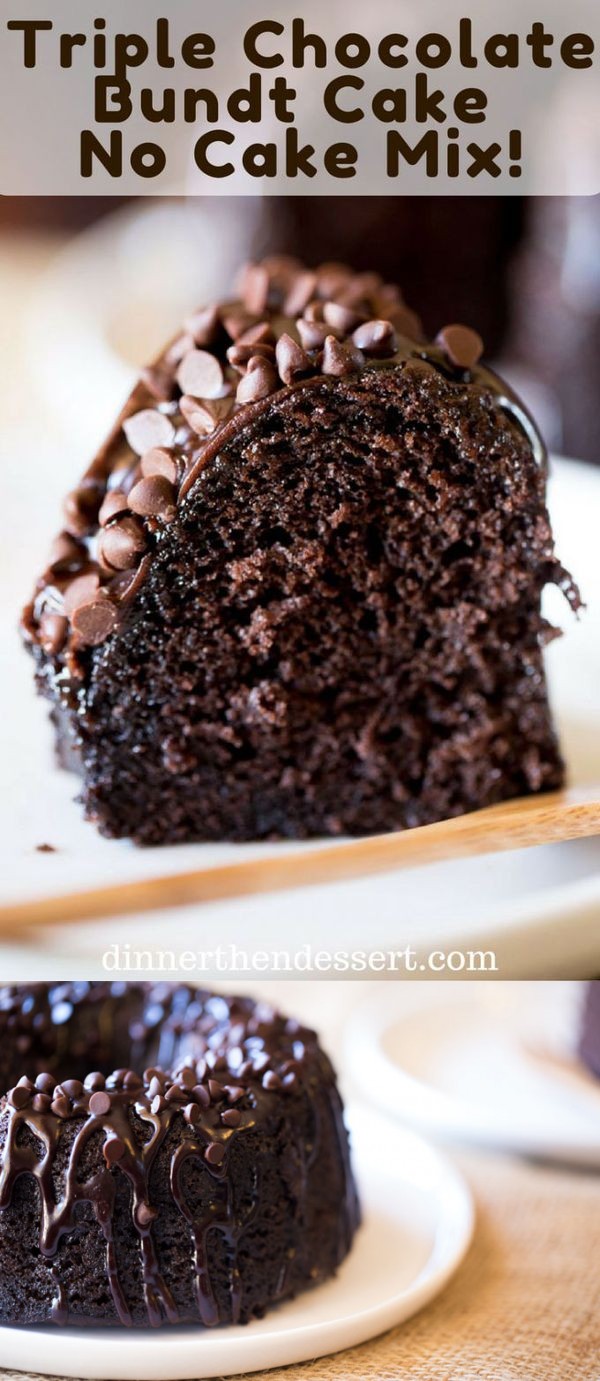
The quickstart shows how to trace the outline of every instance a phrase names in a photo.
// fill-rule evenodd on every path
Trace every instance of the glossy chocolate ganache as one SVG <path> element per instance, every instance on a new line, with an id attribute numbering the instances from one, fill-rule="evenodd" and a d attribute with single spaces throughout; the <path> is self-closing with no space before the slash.
<path id="1" fill-rule="evenodd" d="M 8 1091 L 0 1100 L 0 1320 L 6 1323 L 148 1326 L 194 1322 L 205 1327 L 246 1321 L 333 1274 L 351 1247 L 359 1216 L 341 1104 L 332 1068 L 314 1033 L 263 1004 L 166 984 L 76 983 L 51 987 L 45 984 L 0 988 L 0 1079 Z"/>
<path id="2" fill-rule="evenodd" d="M 560 785 L 563 769 L 548 707 L 541 648 L 549 633 L 540 611 L 542 588 L 554 581 L 576 602 L 576 594 L 555 556 L 545 500 L 545 449 L 534 422 L 513 392 L 481 363 L 482 343 L 475 331 L 451 323 L 429 342 L 395 286 L 335 263 L 310 270 L 290 259 L 272 258 L 245 270 L 237 298 L 199 310 L 138 382 L 106 443 L 64 504 L 64 525 L 23 618 L 24 635 L 35 658 L 38 687 L 51 700 L 60 760 L 80 772 L 85 812 L 106 835 L 132 837 L 137 843 L 362 834 L 428 823 L 518 795 Z"/>

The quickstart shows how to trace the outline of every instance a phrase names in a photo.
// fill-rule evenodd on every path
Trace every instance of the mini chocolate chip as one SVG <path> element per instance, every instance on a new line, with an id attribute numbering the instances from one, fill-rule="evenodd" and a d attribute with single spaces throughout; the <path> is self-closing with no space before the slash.
<path id="1" fill-rule="evenodd" d="M 143 1081 L 139 1075 L 133 1070 L 128 1070 L 124 1077 L 123 1083 L 125 1088 L 128 1089 L 137 1090 L 143 1086 Z"/>
<path id="2" fill-rule="evenodd" d="M 310 321 L 300 318 L 296 323 L 298 332 L 303 346 L 305 350 L 314 350 L 322 348 L 326 339 L 331 333 L 329 329 L 323 323 Z"/>
<path id="3" fill-rule="evenodd" d="M 60 533 L 52 544 L 49 555 L 49 564 L 52 568 L 57 567 L 71 567 L 83 564 L 87 559 L 87 552 L 84 544 L 65 531 Z"/>
<path id="4" fill-rule="evenodd" d="M 273 362 L 275 358 L 275 348 L 271 343 L 265 342 L 254 344 L 237 342 L 227 350 L 227 360 L 238 373 L 244 373 L 250 360 L 257 355 Z"/>
<path id="5" fill-rule="evenodd" d="M 211 1098 L 217 1101 L 225 1096 L 224 1086 L 219 1082 L 213 1079 L 209 1079 L 208 1083 L 208 1087 Z"/>
<path id="6" fill-rule="evenodd" d="M 281 378 L 286 385 L 292 384 L 295 379 L 306 373 L 315 372 L 315 367 L 309 357 L 299 344 L 290 337 L 287 333 L 283 333 L 277 342 L 276 351 L 276 358 L 278 370 Z"/>
<path id="7" fill-rule="evenodd" d="M 42 1093 L 38 1093 L 33 1097 L 32 1104 L 33 1110 L 40 1113 L 45 1113 L 49 1111 L 51 1107 L 51 1098 L 49 1094 Z"/>
<path id="8" fill-rule="evenodd" d="M 111 1107 L 111 1099 L 108 1093 L 102 1091 L 94 1092 L 90 1098 L 89 1105 L 89 1110 L 93 1115 L 102 1116 L 109 1112 Z"/>
<path id="9" fill-rule="evenodd" d="M 200 1106 L 195 1102 L 189 1102 L 183 1109 L 183 1115 L 185 1119 L 190 1125 L 194 1125 L 199 1122 L 201 1115 Z"/>
<path id="10" fill-rule="evenodd" d="M 367 355 L 382 356 L 393 354 L 396 348 L 396 338 L 394 328 L 390 321 L 381 319 L 374 319 L 358 326 L 352 336 L 354 344 Z"/>
<path id="11" fill-rule="evenodd" d="M 239 348 L 250 346 L 274 346 L 275 342 L 275 335 L 272 327 L 269 321 L 262 321 L 248 327 L 237 339 L 236 343 Z"/>
<path id="12" fill-rule="evenodd" d="M 128 443 L 133 451 L 140 456 L 154 446 L 168 446 L 172 444 L 175 433 L 175 429 L 169 417 L 157 409 L 143 409 L 124 421 L 123 428 Z"/>
<path id="13" fill-rule="evenodd" d="M 331 298 L 344 288 L 352 279 L 352 271 L 344 264 L 337 261 L 326 261 L 317 268 L 317 281 L 319 294 L 325 298 Z"/>
<path id="14" fill-rule="evenodd" d="M 246 1092 L 245 1087 L 228 1085 L 225 1088 L 229 1103 L 235 1103 L 241 1100 L 245 1096 Z"/>
<path id="15" fill-rule="evenodd" d="M 185 1102 L 187 1099 L 187 1092 L 174 1083 L 166 1090 L 165 1097 L 168 1102 Z"/>
<path id="16" fill-rule="evenodd" d="M 173 379 L 171 373 L 162 366 L 144 366 L 140 372 L 140 380 L 154 399 L 158 402 L 168 402 L 173 396 Z"/>
<path id="17" fill-rule="evenodd" d="M 172 449 L 161 447 L 153 447 L 142 456 L 140 464 L 142 474 L 146 479 L 156 475 L 162 475 L 172 483 L 176 483 L 178 476 L 178 465 L 176 457 Z"/>
<path id="18" fill-rule="evenodd" d="M 281 1088 L 281 1081 L 278 1075 L 273 1071 L 267 1071 L 262 1080 L 262 1086 L 267 1090 L 272 1091 Z"/>
<path id="19" fill-rule="evenodd" d="M 233 408 L 233 401 L 231 397 L 209 400 L 203 400 L 195 398 L 190 395 L 182 395 L 179 404 L 181 412 L 190 427 L 197 435 L 202 436 L 211 434 L 219 423 L 226 420 Z"/>
<path id="20" fill-rule="evenodd" d="M 323 374 L 338 377 L 346 376 L 356 372 L 361 367 L 362 357 L 358 351 L 347 344 L 339 341 L 333 335 L 328 335 L 324 343 L 321 369 Z"/>
<path id="21" fill-rule="evenodd" d="M 65 614 L 70 617 L 77 608 L 92 601 L 97 595 L 100 585 L 99 572 L 90 570 L 86 573 L 71 580 L 65 589 L 63 598 Z"/>
<path id="22" fill-rule="evenodd" d="M 100 501 L 100 494 L 95 488 L 82 486 L 68 494 L 64 501 L 63 510 L 68 532 L 76 537 L 86 536 L 92 531 L 95 525 Z"/>
<path id="23" fill-rule="evenodd" d="M 121 490 L 115 489 L 107 493 L 101 506 L 98 516 L 98 521 L 100 526 L 105 526 L 107 522 L 116 517 L 125 514 L 128 509 L 128 500 L 126 495 Z"/>
<path id="24" fill-rule="evenodd" d="M 56 1086 L 56 1079 L 50 1073 L 42 1072 L 36 1077 L 35 1086 L 40 1092 L 46 1093 L 45 1094 L 53 1092 Z"/>
<path id="25" fill-rule="evenodd" d="M 249 264 L 243 272 L 241 295 L 244 305 L 249 312 L 259 315 L 263 313 L 268 303 L 270 284 L 270 278 L 268 270 L 262 264 Z"/>
<path id="26" fill-rule="evenodd" d="M 438 334 L 436 340 L 452 363 L 458 367 L 471 370 L 478 362 L 483 352 L 483 341 L 477 332 L 465 326 L 457 324 L 453 324 L 443 328 Z"/>
<path id="27" fill-rule="evenodd" d="M 159 1078 L 153 1075 L 148 1085 L 148 1096 L 152 1099 L 162 1094 L 162 1084 Z"/>
<path id="28" fill-rule="evenodd" d="M 165 356 L 165 363 L 172 367 L 180 363 L 186 353 L 193 349 L 195 343 L 193 337 L 189 331 L 183 331 L 169 346 Z"/>
<path id="29" fill-rule="evenodd" d="M 141 516 L 148 516 L 159 517 L 165 521 L 171 521 L 175 515 L 176 509 L 174 489 L 170 481 L 162 475 L 153 475 L 139 481 L 132 489 L 128 497 L 129 505 L 132 511 Z"/>
<path id="30" fill-rule="evenodd" d="M 29 1103 L 31 1096 L 30 1090 L 22 1086 L 17 1086 L 8 1091 L 7 1098 L 9 1103 L 14 1109 L 19 1110 L 23 1109 Z"/>
<path id="31" fill-rule="evenodd" d="M 134 517 L 127 517 L 118 520 L 99 533 L 98 540 L 98 555 L 104 565 L 113 570 L 128 570 L 135 564 L 136 560 L 145 549 L 146 541 L 142 524 Z"/>
<path id="32" fill-rule="evenodd" d="M 75 1099 L 80 1098 L 84 1091 L 82 1082 L 76 1079 L 71 1079 L 64 1081 L 62 1086 L 65 1093 L 71 1098 Z"/>
<path id="33" fill-rule="evenodd" d="M 295 1072 L 289 1072 L 284 1075 L 282 1082 L 283 1088 L 289 1092 L 293 1091 L 298 1085 L 298 1080 Z"/>
<path id="34" fill-rule="evenodd" d="M 43 613 L 40 618 L 38 628 L 38 640 L 41 646 L 49 656 L 55 656 L 63 649 L 68 633 L 68 620 L 63 616 L 49 611 Z"/>
<path id="35" fill-rule="evenodd" d="M 324 322 L 324 304 L 321 300 L 317 299 L 308 303 L 302 314 L 302 318 L 306 321 L 314 324 Z"/>
<path id="36" fill-rule="evenodd" d="M 310 271 L 305 271 L 297 274 L 293 279 L 283 305 L 283 311 L 286 316 L 293 317 L 300 315 L 314 296 L 317 288 L 317 277 L 315 273 Z"/>
<path id="37" fill-rule="evenodd" d="M 88 1091 L 94 1091 L 104 1089 L 105 1085 L 105 1076 L 98 1071 L 93 1071 L 87 1075 L 84 1081 L 84 1088 Z"/>
<path id="38" fill-rule="evenodd" d="M 103 1151 L 104 1158 L 108 1166 L 122 1159 L 126 1151 L 125 1143 L 118 1137 L 112 1137 L 104 1142 Z"/>
<path id="39" fill-rule="evenodd" d="M 277 375 L 274 368 L 267 360 L 260 356 L 254 354 L 249 361 L 246 372 L 238 384 L 236 398 L 239 403 L 250 403 L 258 401 L 267 396 L 277 388 Z"/>
<path id="40" fill-rule="evenodd" d="M 223 370 L 220 361 L 212 354 L 206 351 L 194 349 L 188 352 L 180 363 L 177 373 L 177 381 L 183 393 L 192 395 L 198 398 L 213 398 L 218 397 L 222 390 L 224 381 Z"/>
<path id="41" fill-rule="evenodd" d="M 71 617 L 71 627 L 84 645 L 93 646 L 100 645 L 114 630 L 117 620 L 117 612 L 115 606 L 103 590 L 100 590 L 94 600 L 88 604 L 77 606 Z"/>
<path id="42" fill-rule="evenodd" d="M 151 1110 L 154 1115 L 156 1115 L 165 1110 L 168 1106 L 165 1098 L 158 1093 L 152 1100 L 151 1105 Z"/>
<path id="43" fill-rule="evenodd" d="M 221 1120 L 223 1124 L 229 1127 L 234 1128 L 239 1127 L 241 1120 L 241 1113 L 238 1109 L 232 1108 L 230 1109 L 226 1109 L 221 1115 Z"/>
<path id="44" fill-rule="evenodd" d="M 326 323 L 335 330 L 345 335 L 350 333 L 359 323 L 362 316 L 350 307 L 334 301 L 324 303 L 323 312 L 323 318 Z"/>
<path id="45" fill-rule="evenodd" d="M 237 310 L 233 310 L 225 315 L 223 319 L 223 324 L 227 333 L 232 340 L 236 341 L 243 334 L 254 324 L 256 324 L 256 316 L 241 309 Z"/>
<path id="46" fill-rule="evenodd" d="M 57 1116 L 63 1119 L 69 1116 L 70 1110 L 70 1104 L 67 1098 L 59 1095 L 58 1097 L 54 1098 L 51 1104 L 51 1111 Z"/>
<path id="47" fill-rule="evenodd" d="M 204 1085 L 198 1084 L 193 1087 L 193 1092 L 199 1104 L 204 1107 L 208 1107 L 210 1104 L 210 1095 L 208 1090 Z"/>
<path id="48" fill-rule="evenodd" d="M 192 1090 L 196 1081 L 196 1076 L 191 1067 L 184 1066 L 184 1067 L 177 1071 L 177 1081 L 183 1089 Z"/>
<path id="49" fill-rule="evenodd" d="M 220 1143 L 214 1142 L 207 1145 L 205 1152 L 205 1160 L 211 1165 L 218 1165 L 222 1163 L 226 1153 L 225 1147 Z"/>
<path id="50" fill-rule="evenodd" d="M 212 305 L 198 310 L 185 320 L 184 326 L 193 339 L 196 346 L 203 347 L 210 346 L 214 343 L 218 336 L 221 326 L 219 311 L 217 306 Z"/>

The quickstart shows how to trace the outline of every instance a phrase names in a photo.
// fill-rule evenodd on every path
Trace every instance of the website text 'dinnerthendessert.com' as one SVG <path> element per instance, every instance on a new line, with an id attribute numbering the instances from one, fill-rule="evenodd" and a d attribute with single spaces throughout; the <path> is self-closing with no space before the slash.
<path id="1" fill-rule="evenodd" d="M 261 0 L 204 1 L 110 0 L 0 0 L 0 262 L 3 485 L 0 872 L 0 1381 L 200 1381 L 204 1378 L 467 1381 L 598 1381 L 600 1362 L 600 700 L 598 576 L 600 337 L 600 13 L 594 0 L 477 0 L 389 0 L 265 7 Z"/>

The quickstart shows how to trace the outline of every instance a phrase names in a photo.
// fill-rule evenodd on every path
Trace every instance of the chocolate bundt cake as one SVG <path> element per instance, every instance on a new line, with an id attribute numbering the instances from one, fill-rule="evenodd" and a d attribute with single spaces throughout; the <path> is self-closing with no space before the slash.
<path id="1" fill-rule="evenodd" d="M 112 433 L 65 505 L 65 525 L 24 617 L 24 630 L 36 659 L 38 688 L 51 699 L 61 761 L 82 773 L 85 811 L 104 833 L 146 843 L 370 833 L 423 824 L 562 783 L 563 767 L 549 712 L 542 659 L 541 591 L 547 582 L 561 584 L 575 604 L 577 597 L 554 554 L 545 498 L 545 455 L 535 425 L 510 389 L 479 363 L 482 345 L 474 331 L 449 325 L 429 344 L 395 287 L 331 263 L 313 272 L 288 259 L 271 259 L 244 272 L 240 299 L 196 312 L 155 365 L 144 371 Z"/>
<path id="2" fill-rule="evenodd" d="M 589 982 L 586 986 L 580 1025 L 578 1052 L 582 1061 L 591 1072 L 600 1078 L 600 978 Z"/>
<path id="3" fill-rule="evenodd" d="M 192 1322 L 205 1326 L 248 1321 L 275 1304 L 331 1276 L 349 1251 L 359 1217 L 341 1105 L 332 1068 L 313 1033 L 262 1004 L 204 993 L 181 986 L 98 982 L 0 988 L 0 1081 L 10 1090 L 0 1100 L 0 1322 L 15 1324 L 159 1325 Z"/>

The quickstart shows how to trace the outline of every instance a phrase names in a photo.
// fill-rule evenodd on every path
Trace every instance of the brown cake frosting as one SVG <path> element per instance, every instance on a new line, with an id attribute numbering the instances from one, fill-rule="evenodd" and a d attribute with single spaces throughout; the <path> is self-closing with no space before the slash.
<path id="1" fill-rule="evenodd" d="M 50 987 L 44 984 L 0 988 L 0 1078 L 9 1091 L 0 1098 L 0 1322 L 20 1325 L 42 1323 L 147 1326 L 193 1322 L 206 1326 L 246 1321 L 333 1274 L 350 1249 L 359 1216 L 341 1104 L 332 1069 L 313 1032 L 262 1004 L 167 984 L 73 983 Z"/>
<path id="2" fill-rule="evenodd" d="M 38 686 L 52 701 L 61 761 L 82 773 L 85 811 L 105 833 L 147 842 L 367 833 L 425 823 L 516 795 L 560 785 L 563 770 L 547 706 L 541 647 L 547 632 L 540 613 L 541 588 L 554 580 L 576 596 L 554 555 L 545 501 L 545 453 L 535 425 L 513 392 L 479 363 L 483 345 L 474 331 L 450 324 L 428 343 L 396 287 L 333 263 L 314 270 L 278 257 L 247 268 L 238 299 L 196 311 L 158 361 L 143 373 L 110 437 L 65 504 L 65 525 L 24 617 L 24 631 L 36 658 Z"/>

